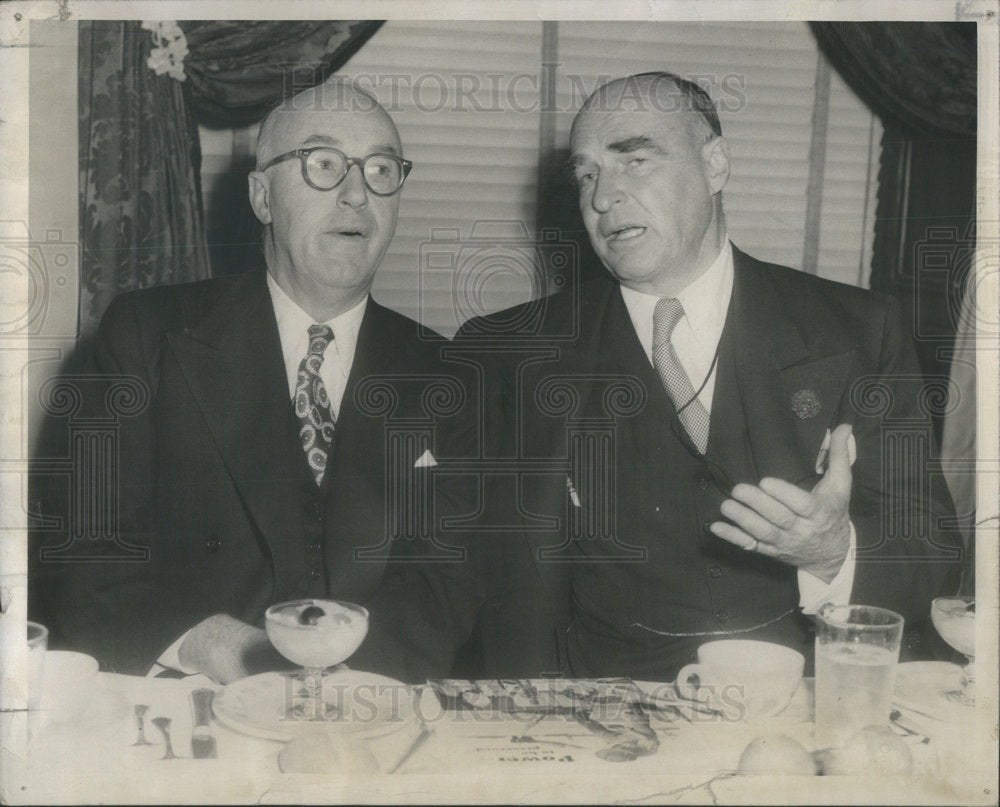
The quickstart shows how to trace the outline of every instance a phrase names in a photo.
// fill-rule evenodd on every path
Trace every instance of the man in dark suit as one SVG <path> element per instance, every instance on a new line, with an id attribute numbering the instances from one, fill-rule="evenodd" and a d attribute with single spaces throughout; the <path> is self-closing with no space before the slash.
<path id="1" fill-rule="evenodd" d="M 702 643 L 719 638 L 761 639 L 793 646 L 811 659 L 812 614 L 826 601 L 872 604 L 899 611 L 907 620 L 903 657 L 928 655 L 925 633 L 931 598 L 956 587 L 960 565 L 958 535 L 941 529 L 952 510 L 942 479 L 929 472 L 930 419 L 912 346 L 896 304 L 886 297 L 752 259 L 728 241 L 721 194 L 729 176 L 729 152 L 712 101 L 698 86 L 659 72 L 614 81 L 594 91 L 573 123 L 571 149 L 582 217 L 594 249 L 610 274 L 555 296 L 464 325 L 458 341 L 488 367 L 496 406 L 488 418 L 499 438 L 494 493 L 502 529 L 478 547 L 492 571 L 477 602 L 462 601 L 469 589 L 423 571 L 423 598 L 454 618 L 454 628 L 438 632 L 438 649 L 421 646 L 428 671 L 445 670 L 452 647 L 470 628 L 469 615 L 478 607 L 486 674 L 525 677 L 555 673 L 671 680 Z"/>
<path id="2" fill-rule="evenodd" d="M 76 378 L 85 393 L 91 415 L 108 418 L 108 384 L 129 383 L 141 405 L 117 422 L 120 471 L 117 519 L 103 541 L 70 540 L 65 531 L 38 531 L 32 559 L 32 612 L 51 627 L 54 645 L 74 647 L 96 655 L 108 670 L 143 674 L 154 661 L 228 682 L 273 661 L 262 627 L 262 613 L 273 602 L 301 597 L 333 597 L 365 604 L 379 587 L 392 540 L 414 536 L 408 525 L 427 523 L 427 494 L 445 431 L 451 429 L 465 394 L 438 355 L 444 340 L 370 299 L 369 288 L 395 230 L 400 190 L 410 168 L 392 120 L 369 94 L 335 80 L 298 95 L 267 116 L 259 135 L 256 170 L 249 175 L 249 200 L 264 229 L 264 266 L 234 277 L 136 292 L 116 298 L 102 321 L 86 376 Z M 128 558 L 112 557 L 112 549 L 128 549 Z"/>
<path id="3" fill-rule="evenodd" d="M 556 361 L 516 361 L 506 368 L 506 388 L 515 391 L 506 428 L 518 436 L 517 456 L 525 460 L 565 458 L 565 473 L 541 477 L 520 491 L 519 512 L 560 518 L 564 526 L 558 537 L 531 529 L 526 547 L 539 584 L 538 602 L 552 602 L 559 667 L 577 675 L 620 675 L 670 681 L 699 645 L 714 638 L 756 638 L 782 642 L 810 654 L 811 614 L 827 600 L 886 606 L 906 616 L 906 654 L 927 653 L 922 633 L 933 597 L 956 586 L 960 567 L 958 535 L 941 529 L 952 508 L 942 481 L 928 471 L 929 421 L 912 345 L 895 303 L 885 297 L 754 260 L 728 241 L 721 195 L 729 176 L 729 150 L 711 100 L 697 85 L 659 72 L 614 81 L 594 91 L 575 120 L 570 143 L 581 213 L 593 247 L 611 276 L 549 301 L 537 333 L 565 338 Z M 521 582 L 504 604 L 515 611 L 525 600 Z M 483 323 L 472 323 L 466 333 L 488 332 Z"/>

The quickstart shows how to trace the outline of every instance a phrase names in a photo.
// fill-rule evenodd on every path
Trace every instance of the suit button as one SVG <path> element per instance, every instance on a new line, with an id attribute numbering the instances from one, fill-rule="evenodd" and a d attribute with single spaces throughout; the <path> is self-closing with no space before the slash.
<path id="1" fill-rule="evenodd" d="M 709 573 L 710 577 L 717 579 L 723 575 L 723 571 L 721 567 L 715 566 L 709 567 Z"/>
<path id="2" fill-rule="evenodd" d="M 217 553 L 221 546 L 221 539 L 215 535 L 211 535 L 205 542 L 205 548 L 212 553 Z"/>
<path id="3" fill-rule="evenodd" d="M 309 544 L 308 549 L 313 552 L 321 552 L 322 548 L 321 544 L 314 542 Z"/>
<path id="4" fill-rule="evenodd" d="M 920 635 L 916 633 L 910 633 L 905 636 L 904 644 L 907 649 L 913 651 L 918 650 L 922 644 L 922 639 Z"/>
<path id="5" fill-rule="evenodd" d="M 710 527 L 712 522 L 705 520 L 702 525 L 703 529 L 706 533 L 711 533 Z"/>
<path id="6" fill-rule="evenodd" d="M 317 521 L 323 521 L 325 513 L 324 509 L 321 503 L 315 501 L 312 506 L 312 512 L 314 516 Z"/>
<path id="7" fill-rule="evenodd" d="M 709 487 L 710 483 L 708 477 L 704 474 L 697 474 L 695 480 L 696 484 L 699 490 L 706 491 Z"/>
<path id="8" fill-rule="evenodd" d="M 310 577 L 314 580 L 318 580 L 322 575 L 322 571 L 318 568 L 312 568 L 310 571 Z"/>
<path id="9" fill-rule="evenodd" d="M 729 620 L 729 615 L 727 610 L 724 608 L 717 611 L 716 610 L 715 617 L 719 623 L 724 623 Z"/>

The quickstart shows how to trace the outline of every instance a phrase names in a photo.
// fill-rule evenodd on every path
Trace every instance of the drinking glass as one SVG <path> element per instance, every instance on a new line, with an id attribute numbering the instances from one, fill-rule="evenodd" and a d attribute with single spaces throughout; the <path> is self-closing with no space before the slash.
<path id="1" fill-rule="evenodd" d="M 48 635 L 48 630 L 43 624 L 27 621 L 27 645 L 28 649 L 27 672 L 27 729 L 29 740 L 38 732 L 41 718 L 40 708 L 45 654 L 47 649 Z"/>
<path id="2" fill-rule="evenodd" d="M 871 725 L 888 726 L 891 709 L 895 672 L 899 654 L 904 621 L 902 616 L 889 610 L 871 606 L 826 604 L 818 612 L 815 652 L 816 730 L 817 747 L 840 747 L 862 728 Z"/>
<path id="3" fill-rule="evenodd" d="M 41 689 L 44 655 L 47 648 L 48 630 L 45 626 L 39 623 L 28 621 L 27 626 L 28 664 L 28 710 L 37 710 L 39 706 Z"/>
<path id="4" fill-rule="evenodd" d="M 932 601 L 931 612 L 932 623 L 943 639 L 954 649 L 968 658 L 968 664 L 963 668 L 962 689 L 946 693 L 946 697 L 952 701 L 970 707 L 974 706 L 975 646 L 975 598 L 972 596 L 939 597 Z"/>
<path id="5" fill-rule="evenodd" d="M 288 660 L 303 667 L 301 675 L 308 697 L 319 703 L 324 714 L 327 710 L 323 700 L 323 677 L 327 669 L 343 662 L 357 650 L 367 634 L 369 613 L 364 607 L 347 602 L 316 599 L 301 599 L 272 605 L 265 613 L 265 630 L 272 645 Z"/>

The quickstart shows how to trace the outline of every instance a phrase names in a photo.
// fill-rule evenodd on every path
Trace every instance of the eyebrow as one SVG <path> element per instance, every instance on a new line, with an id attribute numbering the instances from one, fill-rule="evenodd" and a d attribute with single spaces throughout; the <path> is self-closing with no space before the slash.
<path id="1" fill-rule="evenodd" d="M 638 135 L 607 144 L 606 149 L 616 153 L 630 153 L 644 149 L 651 149 L 659 153 L 663 153 L 663 149 L 650 137 L 643 135 Z M 575 153 L 567 162 L 567 166 L 570 171 L 574 171 L 589 160 L 583 156 Z"/>
<path id="2" fill-rule="evenodd" d="M 660 149 L 650 137 L 640 135 L 611 143 L 607 147 L 608 150 L 619 153 L 628 153 L 647 148 Z"/>
<path id="3" fill-rule="evenodd" d="M 328 135 L 316 133 L 309 136 L 301 142 L 301 148 L 314 143 L 322 145 L 327 145 L 339 148 L 343 146 L 342 141 Z M 393 145 L 386 142 L 381 144 L 377 144 L 368 152 L 369 154 L 380 153 L 384 153 L 399 156 L 399 150 Z"/>

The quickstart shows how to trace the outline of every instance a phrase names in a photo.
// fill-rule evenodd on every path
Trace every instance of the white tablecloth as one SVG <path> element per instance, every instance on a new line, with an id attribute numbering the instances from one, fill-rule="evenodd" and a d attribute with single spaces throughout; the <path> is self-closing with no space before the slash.
<path id="1" fill-rule="evenodd" d="M 599 758 L 575 725 L 550 721 L 530 727 L 513 720 L 436 719 L 429 739 L 392 775 L 361 776 L 350 770 L 311 775 L 281 773 L 276 760 L 283 743 L 247 736 L 212 721 L 219 758 L 207 760 L 191 759 L 190 741 L 192 722 L 188 697 L 191 689 L 211 683 L 204 678 L 156 679 L 100 674 L 99 687 L 80 723 L 71 729 L 54 726 L 35 732 L 24 753 L 12 752 L 17 737 L 5 737 L 5 799 L 10 803 L 117 803 L 474 802 L 591 803 L 602 800 L 638 803 L 996 803 L 967 774 L 968 752 L 960 727 L 940 727 L 930 742 L 912 744 L 916 775 L 891 779 L 859 779 L 852 777 L 753 777 L 733 774 L 744 746 L 763 733 L 787 733 L 812 751 L 811 682 L 805 681 L 790 706 L 779 717 L 758 725 L 653 721 L 661 744 L 656 754 L 617 764 Z M 150 720 L 157 716 L 170 717 L 173 748 L 180 758 L 165 761 L 162 737 Z M 133 704 L 147 704 L 146 735 L 152 746 L 133 746 L 137 734 Z"/>

